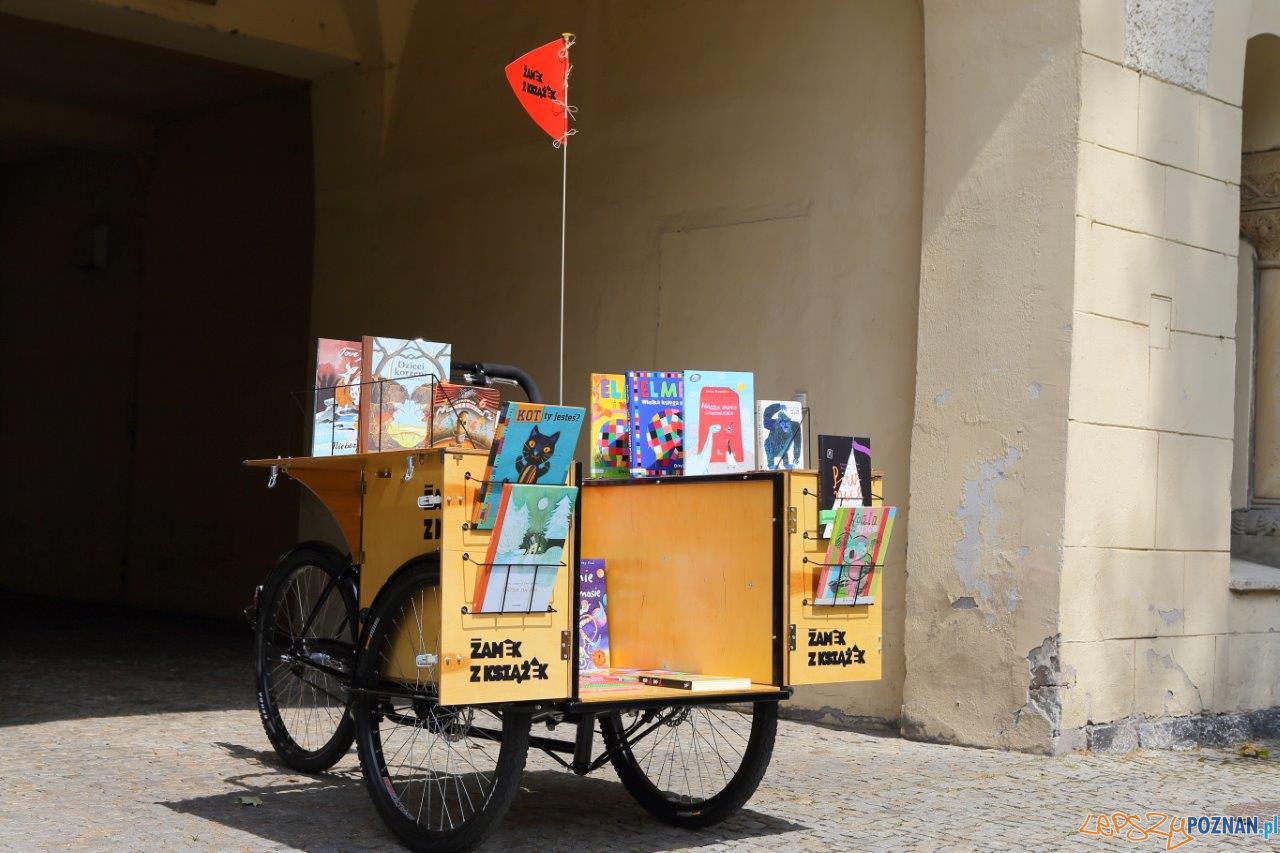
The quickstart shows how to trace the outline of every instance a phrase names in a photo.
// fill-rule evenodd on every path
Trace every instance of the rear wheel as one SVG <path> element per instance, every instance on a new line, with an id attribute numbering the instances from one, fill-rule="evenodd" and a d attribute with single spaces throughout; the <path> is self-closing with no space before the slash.
<path id="1" fill-rule="evenodd" d="M 511 711 L 497 712 L 475 707 L 440 705 L 437 699 L 440 654 L 439 565 L 436 558 L 424 558 L 403 569 L 380 596 L 369 616 L 369 629 L 356 673 L 359 690 L 353 707 L 360 760 L 372 801 L 387 825 L 412 849 L 431 851 L 467 850 L 477 845 L 496 828 L 516 795 L 528 750 L 530 715 Z"/>
<path id="2" fill-rule="evenodd" d="M 348 582 L 341 577 L 345 566 L 336 556 L 319 549 L 299 548 L 286 557 L 269 576 L 259 599 L 255 643 L 255 657 L 258 705 L 265 732 L 284 764 L 303 772 L 320 772 L 334 765 L 349 749 L 354 738 L 354 725 L 348 713 L 350 699 L 342 684 L 350 678 L 356 643 L 356 604 Z"/>
<path id="3" fill-rule="evenodd" d="M 604 740 L 614 767 L 626 789 L 646 810 L 667 823 L 690 829 L 703 828 L 718 823 L 739 810 L 755 792 L 769 764 L 776 734 L 778 706 L 777 701 L 716 706 L 706 705 L 675 707 L 640 713 L 622 714 L 602 720 Z"/>

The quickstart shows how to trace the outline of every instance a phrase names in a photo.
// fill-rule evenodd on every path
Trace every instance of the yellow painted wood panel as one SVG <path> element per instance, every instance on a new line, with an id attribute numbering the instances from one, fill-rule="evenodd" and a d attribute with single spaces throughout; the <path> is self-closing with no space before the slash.
<path id="1" fill-rule="evenodd" d="M 817 527 L 817 472 L 797 471 L 787 475 L 788 514 L 794 513 L 796 520 L 795 531 L 788 533 L 787 566 L 789 571 L 787 610 L 789 628 L 794 626 L 796 647 L 787 654 L 787 683 L 791 685 L 819 684 L 880 679 L 881 675 L 882 647 L 882 603 L 859 606 L 812 606 L 817 582 L 828 541 L 815 537 L 813 532 Z M 882 575 L 879 602 L 883 602 L 885 579 Z"/>
<path id="2" fill-rule="evenodd" d="M 361 522 L 360 470 L 355 469 L 298 469 L 287 471 L 288 475 L 303 485 L 323 504 L 333 517 L 346 539 L 349 553 L 358 554 L 362 543 Z"/>
<path id="3" fill-rule="evenodd" d="M 432 493 L 444 484 L 440 454 L 424 451 L 416 454 L 401 453 L 396 459 L 380 460 L 365 471 L 365 491 L 363 507 L 363 560 L 360 579 L 360 607 L 370 607 L 389 577 L 412 558 L 439 550 L 442 510 L 425 510 L 418 505 L 418 497 Z M 415 460 L 413 480 L 404 481 L 408 458 L 412 455 Z"/>
<path id="4" fill-rule="evenodd" d="M 582 557 L 606 559 L 612 666 L 626 668 L 655 668 L 750 678 L 754 682 L 773 685 L 774 532 L 774 479 L 703 481 L 674 479 L 659 483 L 585 484 L 581 494 Z"/>

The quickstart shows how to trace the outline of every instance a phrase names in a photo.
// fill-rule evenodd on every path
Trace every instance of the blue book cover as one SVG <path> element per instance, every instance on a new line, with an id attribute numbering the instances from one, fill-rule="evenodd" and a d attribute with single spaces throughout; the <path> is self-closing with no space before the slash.
<path id="1" fill-rule="evenodd" d="M 609 627 L 607 617 L 607 604 L 605 563 L 604 559 L 580 559 L 579 567 L 579 670 L 595 670 L 608 669 L 610 665 Z"/>
<path id="2" fill-rule="evenodd" d="M 631 426 L 631 475 L 637 477 L 679 476 L 683 470 L 682 442 L 684 393 L 682 372 L 627 371 L 628 413 Z"/>
<path id="3" fill-rule="evenodd" d="M 720 474 L 755 469 L 754 402 L 754 380 L 751 372 L 685 370 L 684 375 L 683 421 L 684 425 L 683 458 L 685 475 Z"/>
<path id="4" fill-rule="evenodd" d="M 567 479 L 585 414 L 585 408 L 513 402 L 507 402 L 496 431 L 481 491 L 478 497 L 476 520 L 478 529 L 493 529 L 504 483 L 563 485 Z"/>

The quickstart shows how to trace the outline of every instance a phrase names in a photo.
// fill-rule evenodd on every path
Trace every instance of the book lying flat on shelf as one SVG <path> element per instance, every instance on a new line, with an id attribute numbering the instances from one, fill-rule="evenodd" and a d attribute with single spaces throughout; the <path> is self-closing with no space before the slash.
<path id="1" fill-rule="evenodd" d="M 815 605 L 868 605 L 874 603 L 878 594 L 880 571 L 886 554 L 896 513 L 896 507 L 872 507 L 855 506 L 838 508 L 835 512 L 834 528 L 824 562 L 819 571 L 815 594 Z"/>
<path id="2" fill-rule="evenodd" d="M 869 437 L 859 437 L 818 435 L 819 511 L 862 505 L 870 506 L 872 502 L 871 459 L 871 442 Z M 824 526 L 822 537 L 829 538 L 831 534 L 831 524 Z"/>
<path id="3" fill-rule="evenodd" d="M 315 405 L 312 456 L 330 456 L 354 454 L 358 450 L 361 350 L 360 341 L 320 338 L 317 344 Z"/>
<path id="4" fill-rule="evenodd" d="M 679 476 L 683 470 L 683 374 L 679 372 L 629 371 L 627 375 L 628 415 L 630 423 L 630 474 L 635 477 Z"/>
<path id="5" fill-rule="evenodd" d="M 376 451 L 427 448 L 430 441 L 432 396 L 435 383 L 448 381 L 451 367 L 451 345 L 418 339 L 402 339 L 365 336 L 362 340 L 362 380 L 364 384 L 361 396 L 362 451 Z"/>
<path id="6" fill-rule="evenodd" d="M 805 451 L 802 419 L 804 410 L 798 401 L 783 401 L 761 400 L 756 402 L 756 420 L 755 427 L 757 442 L 758 464 L 760 468 L 770 470 L 787 470 L 805 467 Z"/>
<path id="7" fill-rule="evenodd" d="M 558 573 L 562 565 L 578 488 L 572 486 L 506 484 L 502 489 L 498 514 L 484 563 L 479 566 L 472 604 L 473 612 L 544 612 L 549 608 Z"/>
<path id="8" fill-rule="evenodd" d="M 628 478 L 630 465 L 630 443 L 627 410 L 626 377 L 622 374 L 592 373 L 591 378 L 591 425 L 590 476 L 594 478 Z"/>
<path id="9" fill-rule="evenodd" d="M 720 692 L 749 690 L 752 685 L 751 679 L 726 676 L 707 675 L 695 673 L 660 671 L 650 671 L 639 676 L 640 682 L 645 685 L 697 692 Z"/>
<path id="10" fill-rule="evenodd" d="M 431 426 L 431 447 L 489 449 L 492 445 L 497 424 L 501 402 L 499 393 L 496 389 L 457 385 L 442 382 L 435 385 L 433 395 Z"/>
<path id="11" fill-rule="evenodd" d="M 609 668 L 610 656 L 609 626 L 607 616 L 606 571 L 605 561 L 598 559 L 580 559 L 579 564 L 579 669 L 585 671 L 602 670 Z"/>
<path id="12" fill-rule="evenodd" d="M 683 427 L 684 475 L 719 474 L 753 470 L 755 466 L 754 407 L 754 381 L 752 372 L 740 372 L 686 370 L 684 374 Z"/>
<path id="13" fill-rule="evenodd" d="M 502 485 L 506 483 L 527 484 L 541 483 L 562 484 L 566 482 L 585 412 L 581 407 L 558 406 L 515 402 L 508 402 L 504 407 L 496 429 L 485 472 L 476 501 L 472 521 L 478 529 L 492 529 L 497 515 Z"/>

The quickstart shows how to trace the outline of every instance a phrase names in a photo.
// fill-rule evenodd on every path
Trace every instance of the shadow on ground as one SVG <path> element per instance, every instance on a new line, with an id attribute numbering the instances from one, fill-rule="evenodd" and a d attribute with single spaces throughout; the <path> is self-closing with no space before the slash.
<path id="1" fill-rule="evenodd" d="M 298 774 L 279 764 L 273 752 L 218 742 L 229 754 L 246 761 L 246 773 L 222 780 L 237 790 L 225 794 L 161 803 L 174 811 L 212 821 L 276 844 L 303 849 L 332 849 L 373 842 L 395 843 L 371 805 L 358 765 L 348 756 L 335 771 L 316 775 Z M 602 824 L 610 826 L 616 839 L 609 849 L 658 851 L 728 842 L 763 839 L 807 827 L 746 808 L 722 824 L 698 833 L 667 828 L 655 838 L 655 820 L 642 811 L 617 780 L 602 778 L 582 778 L 558 769 L 526 771 L 518 798 L 486 849 L 506 850 L 518 847 L 542 849 L 538 839 L 596 837 Z M 257 796 L 262 806 L 245 806 L 238 801 L 241 796 Z"/>
<path id="2" fill-rule="evenodd" d="M 72 719 L 179 712 L 249 709 L 255 707 L 252 667 L 252 632 L 245 624 L 62 601 L 0 594 L 7 625 L 5 652 L 0 660 L 0 727 Z"/>

